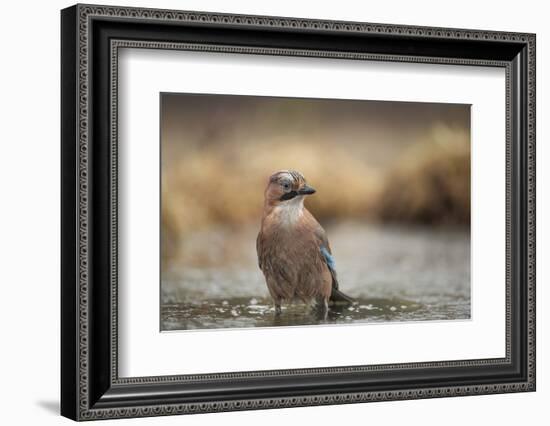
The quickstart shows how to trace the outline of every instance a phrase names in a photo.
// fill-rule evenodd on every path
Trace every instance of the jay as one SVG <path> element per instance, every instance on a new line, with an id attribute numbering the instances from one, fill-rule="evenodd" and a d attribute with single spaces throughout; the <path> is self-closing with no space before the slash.
<path id="1" fill-rule="evenodd" d="M 316 192 L 306 181 L 302 174 L 293 170 L 282 170 L 271 175 L 264 193 L 264 207 L 260 230 L 256 242 L 259 266 L 265 277 L 266 283 L 274 304 L 277 316 L 281 313 L 281 303 L 286 302 L 301 301 L 305 303 L 314 302 L 326 315 L 330 301 L 351 304 L 353 300 L 339 290 L 334 260 L 325 230 L 304 206 L 304 198 Z"/>

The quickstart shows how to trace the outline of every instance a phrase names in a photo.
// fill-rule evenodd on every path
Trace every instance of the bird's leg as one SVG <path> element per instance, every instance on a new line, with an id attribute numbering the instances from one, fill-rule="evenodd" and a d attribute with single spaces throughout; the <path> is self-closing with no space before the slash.
<path id="1" fill-rule="evenodd" d="M 281 315 L 282 311 L 281 304 L 280 300 L 276 300 L 275 302 L 274 300 L 275 313 L 277 316 Z"/>
<path id="2" fill-rule="evenodd" d="M 326 320 L 328 316 L 328 311 L 329 309 L 328 304 L 328 300 L 329 299 L 325 298 L 322 303 L 322 311 L 323 319 Z"/>
<path id="3" fill-rule="evenodd" d="M 328 298 L 324 298 L 318 297 L 315 302 L 314 309 L 314 311 L 319 319 L 324 320 L 328 319 L 328 310 L 329 312 L 328 303 Z"/>

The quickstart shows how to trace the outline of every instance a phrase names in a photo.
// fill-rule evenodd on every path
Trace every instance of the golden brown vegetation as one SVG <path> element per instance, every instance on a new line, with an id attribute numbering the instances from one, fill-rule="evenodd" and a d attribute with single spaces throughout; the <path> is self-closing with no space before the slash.
<path id="1" fill-rule="evenodd" d="M 237 158 L 229 147 L 213 147 L 195 152 L 163 175 L 162 194 L 163 217 L 170 226 L 182 231 L 216 224 L 237 225 L 259 221 L 263 202 L 263 192 L 270 174 L 276 170 L 294 168 L 300 170 L 318 191 L 319 196 L 310 197 L 306 204 L 319 216 L 326 219 L 351 218 L 360 218 L 368 215 L 380 186 L 379 176 L 351 154 L 333 147 L 310 143 L 281 143 L 270 146 L 269 150 L 260 144 L 250 144 L 239 147 L 239 154 Z M 341 163 L 345 168 L 336 167 Z"/>
<path id="2" fill-rule="evenodd" d="M 263 202 L 263 192 L 269 175 L 276 170 L 293 168 L 301 171 L 311 185 L 317 189 L 317 195 L 307 198 L 306 205 L 321 222 L 336 220 L 368 220 L 407 223 L 470 225 L 470 155 L 469 134 L 442 126 L 437 126 L 421 141 L 412 141 L 408 147 L 386 167 L 373 168 L 348 149 L 324 140 L 309 140 L 275 139 L 267 144 L 248 141 L 237 146 L 233 143 L 209 145 L 180 154 L 181 158 L 171 160 L 170 167 L 163 167 L 162 186 L 162 245 L 164 258 L 171 257 L 175 252 L 178 239 L 187 232 L 221 225 L 232 227 L 251 224 L 259 224 Z"/>
<path id="3" fill-rule="evenodd" d="M 468 134 L 437 125 L 427 139 L 410 147 L 388 172 L 377 203 L 376 216 L 382 220 L 409 223 L 448 224 L 457 225 L 469 225 L 470 217 L 470 147 Z"/>

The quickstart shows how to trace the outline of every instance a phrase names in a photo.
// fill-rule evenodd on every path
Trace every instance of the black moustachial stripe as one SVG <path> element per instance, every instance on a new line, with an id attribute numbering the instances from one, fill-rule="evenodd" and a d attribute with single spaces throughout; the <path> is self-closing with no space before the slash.
<path id="1" fill-rule="evenodd" d="M 280 197 L 280 201 L 290 200 L 298 195 L 298 192 L 296 191 L 291 191 L 284 194 Z"/>

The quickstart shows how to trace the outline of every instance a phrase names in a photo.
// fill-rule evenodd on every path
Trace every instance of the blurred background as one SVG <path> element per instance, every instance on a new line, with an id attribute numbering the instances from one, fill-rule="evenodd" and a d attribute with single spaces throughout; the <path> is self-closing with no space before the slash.
<path id="1" fill-rule="evenodd" d="M 321 322 L 387 321 L 465 319 L 470 317 L 470 105 L 284 98 L 223 95 L 176 94 L 162 93 L 161 98 L 161 157 L 162 161 L 161 238 L 161 330 L 204 328 L 315 324 Z M 260 225 L 264 189 L 270 174 L 279 169 L 297 169 L 318 192 L 306 200 L 306 206 L 327 231 L 336 260 L 341 288 L 359 301 L 356 305 L 340 312 L 334 311 L 327 320 L 319 320 L 299 306 L 290 306 L 281 318 L 274 318 L 263 276 L 257 265 L 255 239 Z"/>

